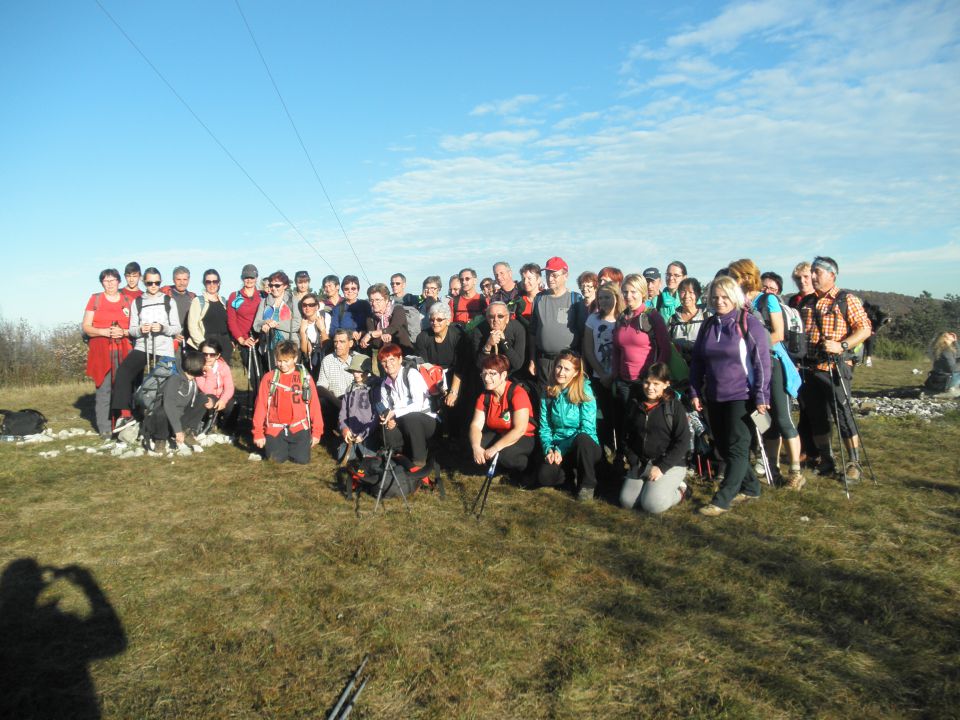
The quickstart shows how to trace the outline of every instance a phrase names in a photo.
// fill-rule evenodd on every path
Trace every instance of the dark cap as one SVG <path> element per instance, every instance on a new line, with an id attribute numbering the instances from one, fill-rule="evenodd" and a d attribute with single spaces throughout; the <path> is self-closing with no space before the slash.
<path id="1" fill-rule="evenodd" d="M 642 276 L 647 280 L 657 280 L 661 279 L 661 275 L 658 269 L 654 267 L 649 267 L 643 271 Z"/>
<path id="2" fill-rule="evenodd" d="M 252 264 L 247 264 L 243 266 L 241 274 L 241 279 L 253 278 L 254 279 L 258 278 L 259 276 L 258 270 L 256 266 Z"/>
<path id="3" fill-rule="evenodd" d="M 310 276 L 307 270 L 300 270 L 296 271 L 294 279 L 295 282 L 302 280 L 310 280 Z"/>

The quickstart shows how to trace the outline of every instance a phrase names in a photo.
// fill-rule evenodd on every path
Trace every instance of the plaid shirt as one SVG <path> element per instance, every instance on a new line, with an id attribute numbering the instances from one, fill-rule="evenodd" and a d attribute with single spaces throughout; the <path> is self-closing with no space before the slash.
<path id="1" fill-rule="evenodd" d="M 352 358 L 355 353 L 352 352 L 344 362 L 332 353 L 323 358 L 319 371 L 317 385 L 327 389 L 337 397 L 342 397 L 353 381 L 353 375 L 345 370 L 350 364 Z"/>
<path id="2" fill-rule="evenodd" d="M 816 294 L 816 302 L 809 300 L 802 304 L 800 311 L 811 348 L 817 348 L 823 340 L 841 341 L 854 331 L 872 326 L 864 308 L 861 299 L 850 293 L 846 293 L 847 316 L 843 315 L 839 304 L 836 299 L 841 289 L 835 286 L 824 295 Z M 816 369 L 826 371 L 830 369 L 831 362 L 825 361 L 817 364 Z"/>

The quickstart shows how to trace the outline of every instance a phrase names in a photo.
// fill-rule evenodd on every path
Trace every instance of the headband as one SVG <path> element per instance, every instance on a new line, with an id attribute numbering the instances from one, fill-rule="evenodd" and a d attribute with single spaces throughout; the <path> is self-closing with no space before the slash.
<path id="1" fill-rule="evenodd" d="M 820 268 L 821 269 L 831 273 L 835 276 L 838 275 L 838 269 L 835 264 L 821 257 L 817 257 L 812 264 L 812 269 Z"/>

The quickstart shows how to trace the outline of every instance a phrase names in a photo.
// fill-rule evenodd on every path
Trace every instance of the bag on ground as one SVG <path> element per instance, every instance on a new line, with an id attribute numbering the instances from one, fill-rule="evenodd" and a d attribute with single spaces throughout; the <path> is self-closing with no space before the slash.
<path id="1" fill-rule="evenodd" d="M 42 433 L 46 426 L 47 420 L 43 414 L 33 409 L 23 409 L 18 411 L 0 410 L 4 417 L 0 431 L 4 435 L 20 437 Z"/>

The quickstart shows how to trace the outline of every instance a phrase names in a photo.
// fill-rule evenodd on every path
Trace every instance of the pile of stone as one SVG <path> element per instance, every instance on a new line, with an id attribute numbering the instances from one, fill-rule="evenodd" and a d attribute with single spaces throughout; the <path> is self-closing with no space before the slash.
<path id="1" fill-rule="evenodd" d="M 960 406 L 957 399 L 934 396 L 922 395 L 918 397 L 891 397 L 853 398 L 853 408 L 862 415 L 877 415 L 889 417 L 905 417 L 912 416 L 927 420 L 938 418 L 948 412 L 957 410 Z"/>

